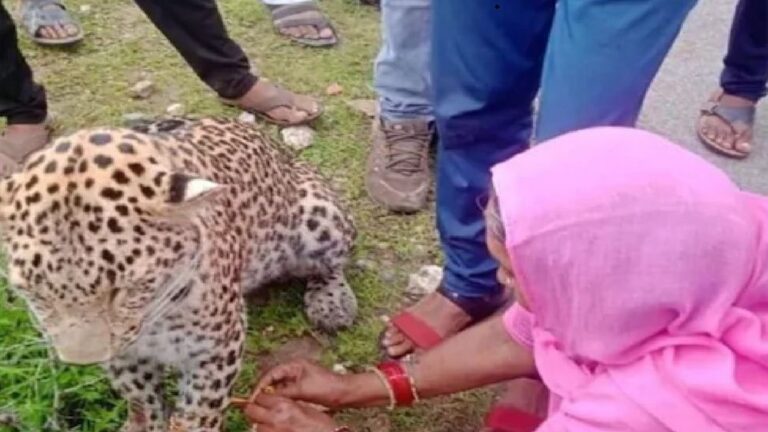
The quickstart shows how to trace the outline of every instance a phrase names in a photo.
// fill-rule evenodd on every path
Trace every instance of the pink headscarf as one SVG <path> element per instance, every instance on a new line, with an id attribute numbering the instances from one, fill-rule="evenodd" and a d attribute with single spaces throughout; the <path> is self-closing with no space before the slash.
<path id="1" fill-rule="evenodd" d="M 538 370 L 554 396 L 551 414 L 539 431 L 746 432 L 768 431 L 768 199 L 740 191 L 722 172 L 700 158 L 658 136 L 640 130 L 621 128 L 596 128 L 561 136 L 495 167 L 492 174 L 506 232 L 507 246 L 519 285 L 530 301 L 530 313 L 516 305 L 504 317 L 511 335 L 532 347 Z"/>

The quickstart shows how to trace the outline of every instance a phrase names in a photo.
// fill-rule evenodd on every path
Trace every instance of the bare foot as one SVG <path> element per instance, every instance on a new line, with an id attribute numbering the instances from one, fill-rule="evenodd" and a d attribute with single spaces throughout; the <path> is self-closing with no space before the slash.
<path id="1" fill-rule="evenodd" d="M 53 3 L 42 5 L 32 4 L 28 5 L 30 13 L 38 14 L 48 24 L 42 25 L 33 30 L 35 37 L 42 40 L 37 41 L 44 44 L 47 40 L 50 44 L 55 44 L 61 40 L 73 38 L 81 34 L 82 30 L 77 23 L 61 4 Z"/>
<path id="2" fill-rule="evenodd" d="M 293 125 L 305 123 L 318 115 L 321 110 L 319 103 L 314 99 L 308 96 L 300 95 L 278 87 L 263 79 L 259 79 L 255 85 L 242 97 L 233 102 L 243 110 L 260 112 L 266 115 L 272 121 L 279 124 L 289 124 Z"/>
<path id="3" fill-rule="evenodd" d="M 443 337 L 447 337 L 457 333 L 468 325 L 472 318 L 459 307 L 439 293 L 431 293 L 408 309 L 409 313 L 417 316 Z M 390 357 L 397 358 L 413 352 L 416 348 L 415 344 L 391 323 L 389 323 L 382 339 L 382 345 Z"/>
<path id="4" fill-rule="evenodd" d="M 701 134 L 723 149 L 737 152 L 746 155 L 752 151 L 753 126 L 744 122 L 729 122 L 725 119 L 717 115 L 704 113 L 700 119 L 699 129 Z M 751 108 L 755 106 L 754 102 L 740 97 L 727 94 L 723 94 L 717 103 L 724 108 Z"/>
<path id="5" fill-rule="evenodd" d="M 302 26 L 289 27 L 285 27 L 280 30 L 280 33 L 290 37 L 315 40 L 324 39 L 331 39 L 335 37 L 333 30 L 329 27 L 324 27 L 318 30 L 317 27 L 309 25 L 300 25 Z"/>

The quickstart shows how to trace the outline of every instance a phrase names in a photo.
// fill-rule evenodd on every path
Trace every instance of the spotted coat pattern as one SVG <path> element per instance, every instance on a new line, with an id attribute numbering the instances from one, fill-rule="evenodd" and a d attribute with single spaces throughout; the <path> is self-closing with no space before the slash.
<path id="1" fill-rule="evenodd" d="M 51 333 L 65 321 L 93 315 L 109 321 L 109 339 L 114 345 L 110 359 L 103 365 L 113 384 L 129 403 L 129 417 L 122 431 L 130 432 L 191 431 L 219 431 L 229 392 L 239 370 L 245 335 L 244 293 L 285 277 L 306 279 L 305 308 L 309 320 L 321 329 L 334 330 L 351 325 L 356 313 L 356 301 L 342 271 L 354 239 L 353 224 L 334 193 L 310 166 L 288 155 L 254 127 L 231 120 L 209 119 L 168 119 L 137 129 L 87 129 L 62 138 L 29 159 L 22 171 L 0 183 L 0 219 L 8 261 L 10 282 L 28 303 L 45 333 Z M 173 408 L 163 397 L 164 376 L 171 370 L 179 371 L 179 395 Z M 207 190 L 190 198 L 200 184 L 209 185 Z"/>

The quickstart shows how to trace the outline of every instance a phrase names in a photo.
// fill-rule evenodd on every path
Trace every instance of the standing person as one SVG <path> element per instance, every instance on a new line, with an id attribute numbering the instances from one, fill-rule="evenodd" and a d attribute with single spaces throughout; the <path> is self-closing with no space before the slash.
<path id="1" fill-rule="evenodd" d="M 0 4 L 0 117 L 6 118 L 7 126 L 0 137 L 0 176 L 4 177 L 13 172 L 28 155 L 44 146 L 49 138 L 49 131 L 46 125 L 47 111 L 46 93 L 43 87 L 34 82 L 33 74 L 19 48 L 15 24 L 1 1 Z"/>
<path id="2" fill-rule="evenodd" d="M 187 0 L 173 1 L 151 0 L 134 0 L 155 25 L 168 39 L 201 79 L 218 94 L 222 101 L 254 114 L 269 122 L 284 126 L 308 123 L 321 115 L 322 110 L 318 102 L 307 96 L 298 95 L 280 87 L 260 79 L 251 73 L 248 59 L 240 47 L 229 37 L 216 4 L 216 0 Z"/>
<path id="3" fill-rule="evenodd" d="M 720 77 L 720 89 L 713 94 L 702 109 L 696 129 L 698 136 L 706 146 L 717 153 L 736 158 L 747 158 L 753 149 L 755 115 L 757 102 L 766 95 L 766 85 L 768 81 L 768 3 L 764 0 L 740 0 L 737 6 L 731 28 L 727 54 L 724 59 L 724 68 Z"/>
<path id="4" fill-rule="evenodd" d="M 463 0 L 442 0 L 433 4 L 432 73 L 435 99 L 434 104 L 439 142 L 437 169 L 437 222 L 445 258 L 445 275 L 439 290 L 393 318 L 382 337 L 382 347 L 390 356 L 399 357 L 419 348 L 432 347 L 451 334 L 492 314 L 506 301 L 505 291 L 494 279 L 498 267 L 484 248 L 485 226 L 477 199 L 487 196 L 491 166 L 529 148 L 533 129 L 533 102 L 541 86 L 535 141 L 539 142 L 573 130 L 600 125 L 634 125 L 648 88 L 696 0 L 550 0 L 495 2 L 482 0 L 469 5 Z"/>
<path id="5" fill-rule="evenodd" d="M 391 211 L 407 213 L 417 212 L 425 207 L 432 180 L 429 162 L 429 149 L 434 136 L 434 114 L 431 101 L 432 91 L 430 71 L 432 0 L 382 0 L 381 5 L 381 44 L 374 68 L 374 83 L 378 98 L 379 114 L 374 124 L 366 171 L 366 189 L 373 200 Z"/>

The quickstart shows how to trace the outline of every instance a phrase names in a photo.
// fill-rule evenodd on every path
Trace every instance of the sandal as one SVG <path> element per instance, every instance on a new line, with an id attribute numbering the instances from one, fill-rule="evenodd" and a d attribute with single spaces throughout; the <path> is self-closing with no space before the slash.
<path id="1" fill-rule="evenodd" d="M 710 116 L 718 117 L 730 127 L 731 131 L 735 136 L 739 136 L 748 130 L 753 129 L 755 120 L 756 106 L 733 107 L 724 106 L 720 103 L 724 93 L 722 90 L 714 93 L 701 109 L 701 114 L 696 129 L 699 139 L 710 149 L 720 154 L 734 158 L 743 159 L 749 156 L 750 152 L 746 152 L 735 148 L 724 147 L 714 139 L 707 136 L 704 132 L 704 119 Z"/>
<path id="2" fill-rule="evenodd" d="M 80 24 L 74 17 L 70 15 L 60 0 L 23 0 L 21 8 L 21 17 L 22 23 L 27 33 L 32 40 L 39 44 L 44 45 L 56 46 L 73 44 L 81 41 L 84 37 L 84 33 Z M 42 36 L 42 29 L 56 26 L 63 27 L 68 26 L 72 26 L 77 29 L 77 33 L 73 35 L 60 38 L 50 38 Z"/>
<path id="3" fill-rule="evenodd" d="M 31 154 L 45 147 L 50 138 L 51 130 L 47 126 L 44 132 L 35 133 L 23 136 L 11 138 L 4 134 L 0 134 L 0 178 L 6 177 L 18 171 Z"/>
<path id="4" fill-rule="evenodd" d="M 315 0 L 295 4 L 268 6 L 272 16 L 273 24 L 277 33 L 288 38 L 297 43 L 313 47 L 328 47 L 336 45 L 338 41 L 335 28 L 319 8 Z M 286 32 L 287 29 L 301 26 L 311 26 L 317 31 L 318 37 L 314 38 L 294 36 Z M 333 34 L 329 37 L 323 38 L 319 38 L 319 33 L 325 29 L 330 29 Z"/>
<path id="5" fill-rule="evenodd" d="M 265 97 L 259 102 L 248 108 L 244 108 L 236 101 L 231 99 L 219 98 L 226 105 L 236 107 L 255 115 L 268 122 L 282 126 L 296 126 L 310 123 L 320 117 L 323 112 L 323 108 L 318 103 L 318 108 L 316 112 L 312 113 L 298 106 L 296 102 L 296 94 L 276 85 L 271 84 L 272 93 Z M 307 112 L 308 116 L 303 120 L 295 122 L 275 118 L 266 113 L 279 107 L 291 108 L 289 109 Z"/>
<path id="6" fill-rule="evenodd" d="M 440 344 L 445 338 L 425 321 L 409 311 L 401 311 L 389 321 L 396 328 L 420 350 L 428 350 Z M 469 323 L 464 328 L 468 327 L 488 317 L 501 308 L 507 301 L 507 294 L 504 290 L 484 297 L 464 297 L 448 291 L 441 287 L 437 292 L 463 310 L 471 318 Z M 388 354 L 383 342 L 387 329 L 380 333 L 378 342 L 382 357 L 391 358 Z M 411 353 L 404 353 L 403 355 L 395 357 L 395 359 L 404 357 Z"/>

